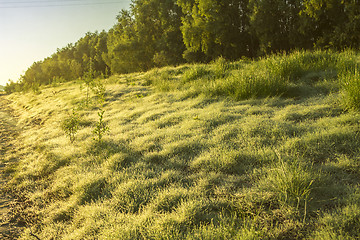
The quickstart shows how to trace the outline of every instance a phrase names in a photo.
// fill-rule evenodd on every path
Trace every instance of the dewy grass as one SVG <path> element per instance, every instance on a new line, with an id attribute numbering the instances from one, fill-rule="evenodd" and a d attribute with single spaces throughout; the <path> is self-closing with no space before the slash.
<path id="1" fill-rule="evenodd" d="M 343 92 L 342 101 L 344 106 L 348 109 L 352 109 L 359 110 L 360 108 L 360 65 L 359 68 L 354 69 L 343 73 L 340 77 L 340 83 L 342 87 Z"/>
<path id="2" fill-rule="evenodd" d="M 168 70 L 161 70 L 156 72 L 151 77 L 152 84 L 162 91 L 188 91 L 190 96 L 196 96 L 200 94 L 204 94 L 210 97 L 228 97 L 237 100 L 266 97 L 279 96 L 288 96 L 292 94 L 290 88 L 291 84 L 298 84 L 302 78 L 315 73 L 325 76 L 339 76 L 356 62 L 356 55 L 350 51 L 346 51 L 340 54 L 330 51 L 317 51 L 313 52 L 303 51 L 298 51 L 288 55 L 282 54 L 267 57 L 254 61 L 250 61 L 242 60 L 231 64 L 221 57 L 208 65 L 187 65 L 185 70 L 182 75 L 169 77 Z M 179 67 L 178 70 L 183 69 L 183 67 Z"/>
<path id="3" fill-rule="evenodd" d="M 296 209 L 303 208 L 305 209 L 304 219 L 306 216 L 306 208 L 309 201 L 313 183 L 315 179 L 311 175 L 311 169 L 303 167 L 299 162 L 293 161 L 284 161 L 279 155 L 279 161 L 276 163 L 274 168 L 268 170 L 266 178 L 264 182 L 270 190 L 275 192 L 279 198 L 279 201 L 283 204 L 288 204 L 294 206 Z"/>
<path id="4" fill-rule="evenodd" d="M 115 76 L 105 81 L 107 92 L 102 108 L 105 112 L 102 119 L 110 129 L 99 144 L 93 142 L 93 123 L 99 122 L 98 109 L 79 110 L 81 128 L 77 131 L 75 145 L 70 143 L 60 124 L 76 104 L 83 102 L 86 97 L 80 92 L 78 83 L 66 83 L 50 88 L 41 88 L 41 94 L 28 93 L 7 95 L 18 115 L 18 124 L 23 129 L 13 152 L 3 158 L 20 160 L 12 169 L 14 173 L 10 186 L 22 195 L 27 207 L 23 214 L 33 214 L 28 231 L 23 233 L 20 239 L 31 239 L 30 230 L 41 239 L 264 239 L 297 239 L 356 238 L 359 227 L 358 218 L 360 197 L 358 193 L 360 141 L 358 131 L 360 114 L 346 110 L 338 103 L 341 93 L 333 88 L 344 70 L 339 59 L 352 62 L 353 56 L 328 52 L 300 52 L 287 55 L 273 56 L 255 61 L 226 62 L 222 59 L 207 65 L 188 65 L 158 69 L 150 72 Z M 282 95 L 290 83 L 296 87 L 311 90 L 311 94 Z M 157 91 L 162 83 L 167 83 L 166 90 Z M 96 94 L 90 94 L 91 102 L 95 102 Z M 189 78 L 185 82 L 182 76 L 186 73 Z M 197 72 L 207 73 L 204 77 Z"/>

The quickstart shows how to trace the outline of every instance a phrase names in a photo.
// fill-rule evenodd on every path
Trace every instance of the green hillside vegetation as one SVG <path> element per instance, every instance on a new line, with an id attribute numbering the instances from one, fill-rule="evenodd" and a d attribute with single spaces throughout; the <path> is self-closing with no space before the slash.
<path id="1" fill-rule="evenodd" d="M 19 159 L 18 163 L 7 166 L 7 172 L 12 176 L 9 187 L 22 201 L 13 212 L 29 226 L 19 239 L 34 239 L 33 234 L 42 239 L 355 239 L 360 238 L 360 158 L 359 113 L 360 99 L 359 56 L 353 51 L 338 53 L 327 51 L 307 52 L 301 51 L 286 55 L 275 55 L 257 60 L 228 61 L 221 57 L 208 64 L 188 64 L 154 69 L 148 72 L 114 75 L 87 85 L 82 81 L 74 81 L 51 86 L 40 87 L 37 92 L 13 93 L 7 96 L 12 103 L 22 130 L 15 146 L 17 151 L 9 152 L 5 159 Z"/>
<path id="2" fill-rule="evenodd" d="M 90 74 L 96 77 L 107 77 L 111 75 L 147 71 L 156 67 L 177 66 L 186 63 L 208 63 L 222 57 L 227 60 L 233 61 L 245 58 L 256 58 L 279 52 L 291 52 L 297 49 L 309 50 L 328 49 L 338 50 L 349 49 L 360 50 L 360 5 L 359 0 L 329 0 L 325 1 L 315 0 L 295 0 L 291 1 L 275 0 L 269 1 L 255 0 L 132 0 L 128 10 L 121 10 L 116 18 L 117 22 L 112 28 L 107 31 L 88 33 L 77 41 L 59 49 L 53 55 L 32 64 L 18 81 L 10 81 L 5 88 L 7 92 L 30 90 L 37 91 L 40 86 L 60 83 L 85 78 Z"/>

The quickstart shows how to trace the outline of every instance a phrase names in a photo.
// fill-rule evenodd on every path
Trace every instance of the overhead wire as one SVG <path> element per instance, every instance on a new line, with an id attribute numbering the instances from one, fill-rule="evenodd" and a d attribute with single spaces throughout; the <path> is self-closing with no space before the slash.
<path id="1" fill-rule="evenodd" d="M 84 6 L 97 5 L 101 5 L 116 4 L 124 2 L 125 1 L 121 1 L 101 2 L 88 2 L 80 3 L 83 1 L 79 0 L 64 0 L 62 1 L 37 1 L 17 2 L 0 2 L 0 10 L 1 9 L 25 8 L 33 8 L 54 7 L 58 7 L 79 6 Z M 2 6 L 1 4 L 25 4 L 27 5 L 20 5 Z M 61 4 L 61 2 L 80 2 L 78 3 L 69 3 Z M 28 4 L 37 3 L 34 5 L 28 5 Z M 41 5 L 38 5 L 42 3 L 45 3 Z"/>
<path id="2" fill-rule="evenodd" d="M 56 0 L 51 0 L 41 1 L 37 0 L 39 1 L 0 1 L 0 4 L 16 4 L 31 3 L 29 4 L 34 3 L 44 3 L 61 2 L 75 2 L 88 1 L 90 0 L 60 0 L 62 1 Z"/>

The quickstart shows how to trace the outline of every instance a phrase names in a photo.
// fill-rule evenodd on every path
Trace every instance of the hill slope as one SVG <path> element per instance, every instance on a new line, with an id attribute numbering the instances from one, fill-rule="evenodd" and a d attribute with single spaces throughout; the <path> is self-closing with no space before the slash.
<path id="1" fill-rule="evenodd" d="M 302 56 L 311 59 L 308 65 L 297 60 L 298 69 L 282 63 L 297 59 L 296 55 L 276 57 L 253 62 L 243 61 L 232 63 L 220 62 L 208 65 L 190 65 L 155 70 L 151 72 L 116 76 L 104 81 L 106 90 L 105 101 L 101 101 L 92 93 L 86 102 L 86 89 L 75 82 L 41 89 L 41 93 L 12 94 L 8 96 L 19 115 L 18 125 L 22 127 L 17 154 L 5 156 L 19 159 L 18 165 L 9 167 L 8 172 L 14 173 L 11 183 L 27 202 L 21 213 L 31 227 L 31 231 L 42 239 L 267 239 L 306 239 L 353 238 L 360 237 L 359 152 L 360 141 L 359 130 L 360 115 L 355 111 L 347 111 L 349 104 L 343 104 L 347 93 L 341 86 L 341 79 L 344 75 L 340 67 L 339 54 L 307 53 Z M 79 127 L 72 143 L 62 128 L 66 118 Z M 30 228 L 23 234 L 22 239 L 31 239 Z M 272 87 L 275 79 L 278 87 Z M 101 139 L 95 134 L 101 131 Z M 245 85 L 249 90 L 243 91 Z"/>

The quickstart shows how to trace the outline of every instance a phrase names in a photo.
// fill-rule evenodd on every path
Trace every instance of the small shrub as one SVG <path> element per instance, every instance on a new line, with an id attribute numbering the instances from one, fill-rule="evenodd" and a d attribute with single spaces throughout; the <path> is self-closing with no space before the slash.
<path id="1" fill-rule="evenodd" d="M 82 80 L 86 87 L 86 99 L 85 101 L 87 106 L 89 105 L 90 99 L 90 95 L 91 85 L 93 81 L 93 79 L 88 77 L 84 77 Z M 81 91 L 83 89 L 82 84 L 80 87 Z"/>
<path id="2" fill-rule="evenodd" d="M 91 59 L 88 65 L 88 69 L 90 69 L 86 72 L 84 74 L 83 78 L 81 79 L 84 84 L 85 84 L 86 88 L 86 105 L 88 105 L 90 100 L 90 91 L 92 88 L 92 87 L 94 84 L 95 71 L 93 70 L 94 66 L 93 66 L 94 64 L 92 60 Z M 81 87 L 82 89 L 82 86 Z"/>
<path id="3" fill-rule="evenodd" d="M 93 132 L 95 135 L 94 140 L 99 143 L 101 143 L 104 134 L 109 131 L 109 127 L 107 125 L 104 121 L 103 119 L 105 111 L 104 110 L 100 110 L 98 113 L 99 119 L 95 126 L 95 130 L 94 128 Z"/>
<path id="4" fill-rule="evenodd" d="M 72 144 L 75 140 L 75 136 L 79 128 L 80 124 L 80 118 L 78 114 L 74 109 L 71 114 L 68 117 L 64 119 L 61 126 L 66 135 L 68 136 Z"/>
<path id="5" fill-rule="evenodd" d="M 14 82 L 10 80 L 9 81 L 4 88 L 4 91 L 8 94 L 10 94 L 16 92 L 20 92 L 24 89 L 23 88 L 22 84 L 18 83 L 19 82 Z"/>
<path id="6" fill-rule="evenodd" d="M 105 97 L 106 89 L 103 83 L 98 79 L 93 81 L 92 84 L 91 88 L 93 92 L 96 96 L 100 104 L 104 102 L 105 102 Z"/>

